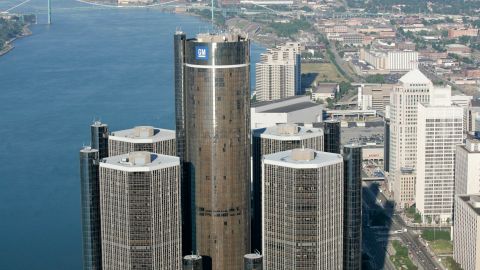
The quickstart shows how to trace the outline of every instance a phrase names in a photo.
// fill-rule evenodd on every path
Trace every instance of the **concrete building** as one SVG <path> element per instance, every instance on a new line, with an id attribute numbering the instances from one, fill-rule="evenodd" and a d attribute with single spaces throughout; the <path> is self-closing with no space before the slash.
<path id="1" fill-rule="evenodd" d="M 82 222 L 83 264 L 83 270 L 98 270 L 102 268 L 101 232 L 100 207 L 99 174 L 99 150 L 88 147 L 83 147 L 80 151 L 80 170 Z"/>
<path id="2" fill-rule="evenodd" d="M 103 159 L 100 165 L 100 193 L 102 256 L 102 270 L 127 269 L 139 269 L 143 268 L 154 269 L 177 270 L 182 268 L 181 241 L 180 192 L 180 184 L 179 179 L 180 169 L 179 158 L 146 152 L 131 152 L 133 153 L 117 156 L 113 156 Z"/>
<path id="3" fill-rule="evenodd" d="M 394 50 L 382 51 L 377 51 L 362 49 L 360 53 L 360 59 L 366 62 L 374 67 L 379 70 L 398 71 L 408 71 L 413 70 L 418 68 L 418 52 L 414 51 L 398 51 Z"/>
<path id="4" fill-rule="evenodd" d="M 336 94 L 339 90 L 339 84 L 335 83 L 319 83 L 312 89 L 311 96 L 312 100 L 317 101 L 321 101 L 326 102 L 328 98 L 329 99 L 334 99 Z"/>
<path id="5" fill-rule="evenodd" d="M 386 106 L 389 105 L 390 99 L 390 94 L 395 85 L 389 84 L 363 84 L 358 86 L 357 97 L 358 105 L 358 109 L 365 110 L 371 110 L 384 111 Z"/>
<path id="6" fill-rule="evenodd" d="M 108 148 L 109 156 L 115 156 L 137 151 L 145 151 L 167 155 L 176 156 L 176 148 L 175 131 L 157 128 L 149 126 L 139 126 L 129 129 L 112 132 L 108 138 Z"/>
<path id="7" fill-rule="evenodd" d="M 343 159 L 341 155 L 337 154 L 314 151 L 310 149 L 295 149 L 264 156 L 263 164 L 263 187 L 262 197 L 264 270 L 318 269 L 325 269 L 334 270 L 343 268 L 343 208 L 344 204 Z"/>
<path id="8" fill-rule="evenodd" d="M 395 202 L 397 207 L 402 208 L 406 205 L 411 205 L 415 198 L 415 180 L 412 173 L 416 166 L 417 144 L 417 104 L 421 102 L 424 103 L 429 103 L 430 92 L 433 88 L 432 82 L 423 74 L 418 70 L 412 70 L 399 79 L 399 83 L 392 91 L 390 101 L 390 135 L 389 178 L 389 188 L 393 190 Z M 402 175 L 402 171 L 407 172 L 407 175 Z"/>
<path id="9" fill-rule="evenodd" d="M 480 131 L 480 100 L 476 99 L 472 99 L 468 107 L 467 112 L 467 126 L 466 128 L 467 132 L 471 132 Z"/>
<path id="10" fill-rule="evenodd" d="M 418 103 L 417 149 L 417 161 L 416 170 L 417 174 L 415 198 L 417 210 L 422 216 L 424 222 L 447 222 L 451 221 L 453 213 L 454 187 L 455 152 L 456 146 L 463 143 L 463 110 L 460 106 L 452 105 L 451 96 L 451 92 L 449 88 L 437 89 L 430 93 L 430 104 Z"/>
<path id="11" fill-rule="evenodd" d="M 259 102 L 252 104 L 251 111 L 251 129 L 266 128 L 264 127 L 274 126 L 281 123 L 303 123 L 306 125 L 318 122 L 322 122 L 323 116 L 323 106 L 314 102 L 312 102 L 308 96 L 296 96 L 294 97 L 286 98 L 281 100 L 266 102 Z"/>
<path id="12" fill-rule="evenodd" d="M 480 194 L 467 195 L 459 195 L 455 197 L 455 219 L 453 229 L 453 256 L 455 261 L 460 264 L 461 268 L 465 270 L 475 270 L 480 269 Z"/>
<path id="13" fill-rule="evenodd" d="M 323 151 L 324 147 L 324 134 L 322 129 L 316 128 L 301 127 L 295 124 L 279 124 L 279 125 L 261 129 L 254 130 L 252 142 L 253 176 L 253 184 L 252 188 L 253 194 L 253 211 L 252 234 L 252 249 L 261 251 L 261 224 L 262 218 L 261 214 L 262 164 L 262 159 L 265 155 L 304 147 L 319 151 Z"/>
<path id="14" fill-rule="evenodd" d="M 473 28 L 469 28 L 467 29 L 449 29 L 448 32 L 448 38 L 451 39 L 457 38 L 463 36 L 475 37 L 478 36 L 478 29 Z"/>
<path id="15" fill-rule="evenodd" d="M 455 194 L 467 194 L 480 193 L 480 140 L 477 139 L 470 136 L 466 141 L 466 145 L 457 145 L 455 155 Z"/>
<path id="16" fill-rule="evenodd" d="M 184 214 L 184 224 L 190 226 L 192 250 L 203 257 L 204 263 L 212 263 L 206 267 L 215 270 L 241 270 L 243 266 L 243 256 L 251 251 L 250 244 L 251 217 L 250 210 L 250 151 L 251 147 L 250 114 L 250 39 L 238 35 L 225 33 L 221 34 L 200 34 L 190 40 L 177 34 L 176 51 L 175 59 L 176 69 L 175 79 L 183 81 L 176 84 L 177 127 L 181 127 L 185 135 L 180 145 L 184 145 L 183 155 L 185 180 L 188 188 L 182 196 L 190 201 L 183 206 L 190 207 Z"/>
<path id="17" fill-rule="evenodd" d="M 299 43 L 290 42 L 272 49 L 268 49 L 266 53 L 261 54 L 260 62 L 256 63 L 256 97 L 258 101 L 268 101 L 280 99 L 296 95 L 297 94 L 301 94 L 301 56 L 300 58 L 301 49 Z"/>

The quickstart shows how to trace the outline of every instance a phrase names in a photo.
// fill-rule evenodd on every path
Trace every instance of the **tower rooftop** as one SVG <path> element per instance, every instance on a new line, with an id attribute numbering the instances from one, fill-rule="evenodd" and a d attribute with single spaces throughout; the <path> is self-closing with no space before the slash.
<path id="1" fill-rule="evenodd" d="M 318 168 L 343 162 L 343 158 L 340 154 L 323 152 L 319 151 L 315 151 L 311 149 L 294 149 L 291 150 L 275 153 L 264 156 L 264 163 L 278 166 L 295 168 L 299 169 Z M 298 151 L 302 151 L 308 154 L 306 151 L 310 151 L 313 157 L 309 154 L 309 159 L 298 158 Z"/>
<path id="2" fill-rule="evenodd" d="M 109 135 L 109 140 L 121 141 L 135 143 L 151 143 L 168 140 L 175 139 L 175 131 L 171 130 L 157 128 L 150 126 L 138 126 L 133 128 L 119 131 L 112 132 L 110 136 Z"/>
<path id="3" fill-rule="evenodd" d="M 140 152 L 133 152 L 126 154 L 104 158 L 100 163 L 100 167 L 108 168 L 118 170 L 130 172 L 146 172 L 179 165 L 179 158 L 177 157 L 157 154 L 155 153 L 139 151 Z"/>
<path id="4" fill-rule="evenodd" d="M 406 84 L 430 84 L 432 83 L 430 79 L 423 74 L 420 70 L 416 69 L 410 71 L 404 75 L 399 79 L 400 82 Z"/>
<path id="5" fill-rule="evenodd" d="M 319 128 L 311 128 L 295 125 L 297 124 L 279 124 L 275 126 L 267 127 L 264 132 L 260 134 L 261 139 L 262 138 L 274 139 L 279 140 L 299 140 L 316 137 L 325 135 L 324 134 L 323 130 Z"/>

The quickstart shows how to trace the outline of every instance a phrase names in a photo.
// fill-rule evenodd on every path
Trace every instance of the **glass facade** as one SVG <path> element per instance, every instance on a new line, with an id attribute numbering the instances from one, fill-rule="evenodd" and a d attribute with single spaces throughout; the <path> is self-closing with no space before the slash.
<path id="1" fill-rule="evenodd" d="M 324 122 L 324 150 L 325 152 L 336 153 L 340 153 L 341 143 L 340 138 L 341 140 L 341 136 L 340 131 L 341 133 L 340 121 L 334 120 L 328 120 Z"/>
<path id="2" fill-rule="evenodd" d="M 83 270 L 102 270 L 101 247 L 100 207 L 99 198 L 99 172 L 98 168 L 99 156 L 99 151 L 90 147 L 84 147 L 80 152 L 80 169 L 81 191 L 82 223 L 83 249 Z"/>
<path id="3" fill-rule="evenodd" d="M 183 270 L 203 270 L 202 261 L 202 257 L 197 255 L 188 255 L 183 258 Z"/>
<path id="4" fill-rule="evenodd" d="M 99 157 L 100 159 L 104 158 L 108 156 L 108 138 L 109 132 L 108 125 L 100 122 L 101 121 L 95 121 L 91 126 L 91 147 L 95 149 L 99 150 Z"/>
<path id="5" fill-rule="evenodd" d="M 248 254 L 244 256 L 244 270 L 263 270 L 263 256 L 258 254 L 254 254 Z"/>
<path id="6" fill-rule="evenodd" d="M 241 270 L 243 265 L 243 255 L 250 251 L 250 111 L 250 41 L 238 36 L 226 35 L 204 35 L 185 41 L 183 73 L 184 94 L 183 105 L 185 136 L 185 164 L 188 168 L 188 180 L 190 185 L 192 221 L 192 250 L 203 257 L 204 261 L 214 270 Z"/>
<path id="7" fill-rule="evenodd" d="M 362 180 L 361 176 L 362 162 L 362 148 L 357 145 L 347 145 L 343 148 L 344 164 L 344 247 L 344 270 L 357 270 L 361 269 L 361 257 L 362 253 L 361 249 L 362 243 L 361 239 L 362 231 Z"/>

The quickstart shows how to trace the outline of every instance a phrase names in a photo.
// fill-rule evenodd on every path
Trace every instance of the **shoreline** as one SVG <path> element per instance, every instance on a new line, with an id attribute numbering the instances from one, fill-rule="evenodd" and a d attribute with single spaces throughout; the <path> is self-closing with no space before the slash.
<path id="1" fill-rule="evenodd" d="M 22 32 L 21 34 L 9 40 L 5 43 L 5 47 L 1 50 L 0 51 L 0 57 L 5 55 L 10 52 L 15 48 L 14 43 L 17 39 L 19 39 L 32 35 L 32 31 L 29 28 L 30 24 L 25 24 L 23 27 Z"/>

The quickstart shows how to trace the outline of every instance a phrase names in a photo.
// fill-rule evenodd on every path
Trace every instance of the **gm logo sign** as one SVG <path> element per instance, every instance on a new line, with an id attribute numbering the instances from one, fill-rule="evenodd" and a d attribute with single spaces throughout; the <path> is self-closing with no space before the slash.
<path id="1" fill-rule="evenodd" d="M 196 60 L 208 60 L 208 47 L 206 46 L 196 46 L 195 48 L 196 56 Z"/>

